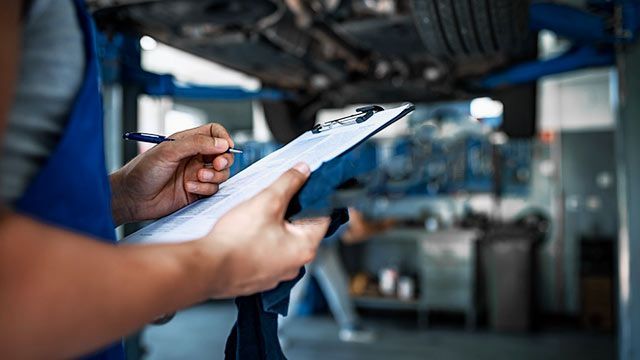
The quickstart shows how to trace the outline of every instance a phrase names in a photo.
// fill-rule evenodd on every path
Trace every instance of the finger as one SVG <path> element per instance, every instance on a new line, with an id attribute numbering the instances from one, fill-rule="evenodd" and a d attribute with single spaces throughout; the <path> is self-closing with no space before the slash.
<path id="1" fill-rule="evenodd" d="M 199 182 L 193 181 L 187 181 L 185 184 L 185 190 L 190 193 L 205 196 L 210 196 L 216 193 L 219 189 L 218 184 L 206 183 Z"/>
<path id="2" fill-rule="evenodd" d="M 202 181 L 199 178 L 199 170 L 203 169 L 203 165 L 201 161 L 199 161 L 198 157 L 191 157 L 188 161 L 184 169 L 183 180 L 185 187 L 187 182 L 210 182 L 208 181 Z M 208 170 L 214 171 L 212 168 Z"/>
<path id="3" fill-rule="evenodd" d="M 221 171 L 216 171 L 212 169 L 204 168 L 198 170 L 197 177 L 200 182 L 207 183 L 212 183 L 219 184 L 229 179 L 230 174 L 230 170 L 228 169 Z"/>
<path id="4" fill-rule="evenodd" d="M 234 157 L 233 154 L 224 154 L 218 156 L 214 158 L 212 163 L 214 168 L 215 169 L 219 171 L 230 168 L 234 161 Z"/>
<path id="5" fill-rule="evenodd" d="M 213 138 L 218 137 L 227 140 L 228 143 L 232 148 L 235 144 L 226 130 L 222 125 L 215 123 L 210 123 L 205 125 L 173 134 L 169 137 L 175 139 L 180 139 L 188 137 L 195 135 L 204 135 Z"/>
<path id="6" fill-rule="evenodd" d="M 267 203 L 271 204 L 273 213 L 272 214 L 282 218 L 291 199 L 304 184 L 310 175 L 310 169 L 308 165 L 304 163 L 299 163 L 280 176 L 276 181 L 260 194 Z"/>
<path id="7" fill-rule="evenodd" d="M 165 157 L 167 160 L 176 162 L 191 156 L 199 154 L 208 155 L 222 154 L 228 150 L 229 144 L 227 140 L 220 138 L 212 138 L 208 136 L 199 134 L 195 134 L 190 136 L 178 139 L 174 141 L 166 141 L 158 145 L 158 148 L 165 152 Z"/>

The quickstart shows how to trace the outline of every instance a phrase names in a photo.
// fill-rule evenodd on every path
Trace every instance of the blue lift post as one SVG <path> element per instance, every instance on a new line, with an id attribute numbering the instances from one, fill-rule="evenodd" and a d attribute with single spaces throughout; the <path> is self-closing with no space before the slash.
<path id="1" fill-rule="evenodd" d="M 234 86 L 205 86 L 178 82 L 172 74 L 157 74 L 144 70 L 141 65 L 141 50 L 138 38 L 119 34 L 108 35 L 100 34 L 99 39 L 99 51 L 102 61 L 102 78 L 105 83 L 118 83 L 138 86 L 141 94 L 152 96 L 165 96 L 177 99 L 226 101 L 254 99 L 263 100 L 279 100 L 291 98 L 291 94 L 280 90 L 265 88 L 253 91 Z"/>
<path id="2" fill-rule="evenodd" d="M 620 223 L 618 253 L 618 280 L 619 329 L 618 333 L 619 343 L 619 359 L 624 360 L 640 360 L 640 172 L 640 44 L 636 44 L 620 48 L 617 55 L 618 65 L 619 99 L 616 132 L 616 146 L 619 215 Z"/>

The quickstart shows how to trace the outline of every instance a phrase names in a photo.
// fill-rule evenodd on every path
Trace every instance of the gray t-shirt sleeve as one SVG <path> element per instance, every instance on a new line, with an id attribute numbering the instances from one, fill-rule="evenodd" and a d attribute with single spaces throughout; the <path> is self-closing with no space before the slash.
<path id="1" fill-rule="evenodd" d="M 54 150 L 62 135 L 75 99 L 83 81 L 86 63 L 83 34 L 77 19 L 75 7 L 71 0 L 35 0 L 32 5 L 23 25 L 20 71 L 16 88 L 14 102 L 10 111 L 5 131 L 0 154 L 0 200 L 6 205 L 11 205 L 20 197 Z"/>

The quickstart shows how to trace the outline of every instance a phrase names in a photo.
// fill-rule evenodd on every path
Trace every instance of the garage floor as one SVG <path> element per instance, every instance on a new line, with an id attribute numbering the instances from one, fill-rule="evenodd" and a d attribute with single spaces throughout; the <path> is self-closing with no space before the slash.
<path id="1" fill-rule="evenodd" d="M 575 359 L 586 360 L 606 360 L 615 358 L 615 340 L 614 336 L 560 331 L 529 336 L 519 336 L 479 332 L 472 333 L 461 330 L 439 330 L 417 331 L 415 325 L 399 325 L 381 320 L 366 324 L 377 331 L 377 340 L 372 344 L 346 344 L 337 340 L 337 327 L 330 317 L 298 318 L 288 326 L 285 352 L 290 359 L 333 359 L 337 360 L 358 359 L 445 359 L 450 360 L 467 359 L 488 360 L 515 359 L 526 360 L 530 359 L 559 360 Z M 225 338 L 235 319 L 235 309 L 232 303 L 223 302 L 203 305 L 181 312 L 167 325 L 148 328 L 143 335 L 143 341 L 148 351 L 147 359 L 153 360 L 174 359 L 222 359 Z"/>

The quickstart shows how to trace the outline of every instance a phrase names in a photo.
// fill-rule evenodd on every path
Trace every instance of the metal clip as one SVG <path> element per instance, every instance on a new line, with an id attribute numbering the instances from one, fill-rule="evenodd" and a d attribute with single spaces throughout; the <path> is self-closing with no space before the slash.
<path id="1" fill-rule="evenodd" d="M 385 110 L 383 107 L 376 105 L 368 105 L 370 106 L 361 107 L 356 109 L 356 114 L 351 115 L 341 118 L 320 124 L 318 124 L 312 129 L 312 133 L 316 134 L 325 131 L 329 130 L 333 128 L 338 125 L 344 126 L 349 125 L 356 123 L 361 123 L 366 121 L 377 112 Z"/>

